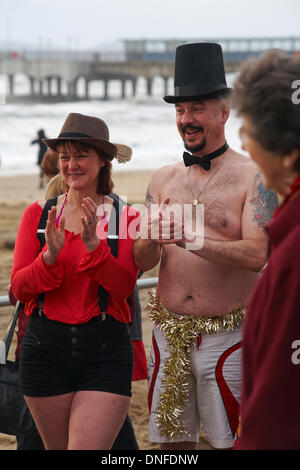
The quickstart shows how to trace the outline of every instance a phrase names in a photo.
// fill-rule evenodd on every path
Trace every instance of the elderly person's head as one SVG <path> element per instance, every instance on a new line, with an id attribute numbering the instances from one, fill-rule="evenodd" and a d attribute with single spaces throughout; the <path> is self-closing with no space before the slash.
<path id="1" fill-rule="evenodd" d="M 256 59 L 250 59 L 244 63 L 234 85 L 231 98 L 231 103 L 243 121 L 241 131 L 241 136 L 243 143 L 243 148 L 248 151 L 250 155 L 260 168 L 264 178 L 266 186 L 284 196 L 288 194 L 291 181 L 300 173 L 300 105 L 295 98 L 295 87 L 300 79 L 300 57 L 290 55 L 278 50 L 269 50 Z"/>

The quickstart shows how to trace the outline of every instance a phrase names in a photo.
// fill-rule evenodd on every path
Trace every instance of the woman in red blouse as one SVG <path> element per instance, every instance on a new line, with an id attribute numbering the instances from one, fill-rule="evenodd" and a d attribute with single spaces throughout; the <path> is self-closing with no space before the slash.
<path id="1" fill-rule="evenodd" d="M 67 118 L 58 138 L 45 140 L 47 145 L 58 152 L 58 162 L 60 173 L 66 186 L 66 193 L 58 198 L 57 205 L 49 211 L 45 233 L 46 243 L 42 251 L 36 233 L 45 202 L 35 202 L 24 211 L 17 237 L 11 283 L 16 298 L 25 303 L 25 313 L 30 317 L 26 333 L 21 346 L 20 363 L 20 377 L 25 398 L 47 449 L 110 449 L 126 417 L 130 403 L 132 367 L 132 348 L 128 335 L 127 325 L 130 321 L 130 312 L 127 299 L 134 289 L 138 272 L 133 259 L 132 248 L 135 228 L 138 224 L 139 214 L 127 205 L 121 213 L 117 257 L 113 256 L 107 242 L 108 227 L 114 216 L 113 200 L 108 196 L 112 191 L 111 160 L 115 157 L 125 160 L 131 157 L 131 149 L 109 142 L 108 128 L 102 119 L 71 113 Z M 99 284 L 108 294 L 108 304 L 104 311 L 99 310 Z M 39 307 L 39 294 L 43 294 L 42 311 Z"/>
<path id="2" fill-rule="evenodd" d="M 275 450 L 300 449 L 300 362 L 299 358 L 300 332 L 300 141 L 300 101 L 299 97 L 300 57 L 290 55 L 273 49 L 260 57 L 244 64 L 233 90 L 233 103 L 243 120 L 242 135 L 244 147 L 261 170 L 266 186 L 279 194 L 282 202 L 266 229 L 270 242 L 270 254 L 269 259 L 250 301 L 244 327 L 243 350 L 243 381 L 241 403 L 241 432 L 236 449 L 247 450 Z"/>

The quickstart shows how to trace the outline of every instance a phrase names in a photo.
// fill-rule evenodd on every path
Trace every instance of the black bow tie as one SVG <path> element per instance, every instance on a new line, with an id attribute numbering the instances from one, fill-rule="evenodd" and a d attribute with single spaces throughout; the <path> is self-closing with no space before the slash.
<path id="1" fill-rule="evenodd" d="M 200 165 L 203 169 L 207 171 L 210 169 L 211 165 L 211 160 L 219 156 L 225 152 L 228 148 L 228 145 L 226 141 L 225 144 L 221 147 L 215 151 L 209 154 L 202 157 L 193 157 L 190 153 L 186 152 L 183 153 L 183 158 L 185 166 L 188 167 L 192 165 L 196 164 Z"/>

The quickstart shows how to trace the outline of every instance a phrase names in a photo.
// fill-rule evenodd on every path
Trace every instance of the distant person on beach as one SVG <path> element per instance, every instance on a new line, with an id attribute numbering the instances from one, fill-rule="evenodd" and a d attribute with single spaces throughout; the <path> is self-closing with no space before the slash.
<path id="1" fill-rule="evenodd" d="M 300 409 L 299 405 L 300 389 L 300 250 L 300 105 L 296 93 L 295 84 L 299 83 L 300 58 L 277 50 L 270 50 L 258 58 L 249 60 L 244 64 L 234 85 L 232 102 L 242 120 L 241 136 L 244 148 L 260 168 L 266 186 L 279 194 L 283 201 L 266 228 L 270 243 L 270 250 L 268 262 L 251 298 L 248 308 L 243 337 L 243 381 L 241 403 L 241 434 L 238 440 L 237 448 L 243 450 L 300 450 Z"/>
<path id="2" fill-rule="evenodd" d="M 38 153 L 37 164 L 39 166 L 40 170 L 40 180 L 39 187 L 42 188 L 44 187 L 44 183 L 43 178 L 44 178 L 44 174 L 41 168 L 41 164 L 43 159 L 43 157 L 47 149 L 47 145 L 44 143 L 43 139 L 46 139 L 46 137 L 43 129 L 40 129 L 37 134 L 37 138 L 32 141 L 31 145 L 35 144 L 39 144 L 39 149 Z"/>
<path id="3" fill-rule="evenodd" d="M 175 104 L 177 128 L 186 148 L 182 162 L 166 166 L 155 172 L 150 182 L 146 197 L 149 213 L 140 230 L 140 237 L 134 244 L 135 263 L 144 271 L 151 269 L 161 260 L 158 285 L 149 302 L 150 318 L 154 321 L 153 342 L 149 363 L 149 441 L 160 443 L 161 449 L 196 449 L 202 422 L 208 440 L 215 449 L 233 448 L 238 424 L 241 375 L 241 350 L 242 328 L 247 302 L 267 258 L 267 239 L 264 228 L 277 206 L 277 196 L 264 187 L 257 166 L 248 158 L 230 148 L 225 140 L 225 125 L 229 115 L 229 107 L 226 100 L 229 90 L 226 83 L 221 46 L 213 43 L 196 43 L 179 46 L 176 51 L 175 68 L 175 94 L 164 98 L 166 102 Z"/>
<path id="4" fill-rule="evenodd" d="M 115 225 L 115 209 L 119 205 L 108 195 L 112 193 L 111 160 L 116 157 L 126 161 L 132 156 L 129 147 L 111 143 L 107 126 L 103 120 L 71 112 L 67 118 L 58 138 L 44 140 L 48 146 L 58 152 L 60 174 L 69 188 L 66 193 L 58 197 L 58 202 L 49 212 L 45 233 L 46 243 L 41 253 L 36 233 L 45 202 L 32 203 L 24 212 L 17 236 L 11 282 L 12 290 L 17 298 L 25 304 L 25 314 L 30 317 L 20 352 L 20 379 L 23 392 L 46 449 L 110 449 L 126 418 L 130 402 L 133 359 L 132 348 L 128 334 L 128 325 L 131 321 L 130 310 L 127 299 L 134 289 L 138 273 L 132 253 L 134 233 L 128 233 L 130 224 L 139 220 L 139 214 L 127 205 L 120 214 L 119 239 L 106 231 Z M 118 257 L 114 256 L 109 245 L 110 240 L 118 240 Z"/>

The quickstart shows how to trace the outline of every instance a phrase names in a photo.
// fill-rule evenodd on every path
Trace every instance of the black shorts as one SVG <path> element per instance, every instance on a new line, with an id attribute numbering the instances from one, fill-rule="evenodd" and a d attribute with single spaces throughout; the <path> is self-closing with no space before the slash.
<path id="1" fill-rule="evenodd" d="M 26 333 L 22 341 L 20 357 L 20 377 L 23 395 L 33 397 L 52 396 L 84 390 L 90 390 L 114 393 L 131 397 L 131 384 L 133 360 L 133 352 L 131 343 L 129 339 L 127 325 L 116 320 L 111 316 L 107 315 L 105 321 L 100 317 L 95 317 L 86 324 L 74 325 L 56 322 L 34 313 L 29 320 Z"/>

